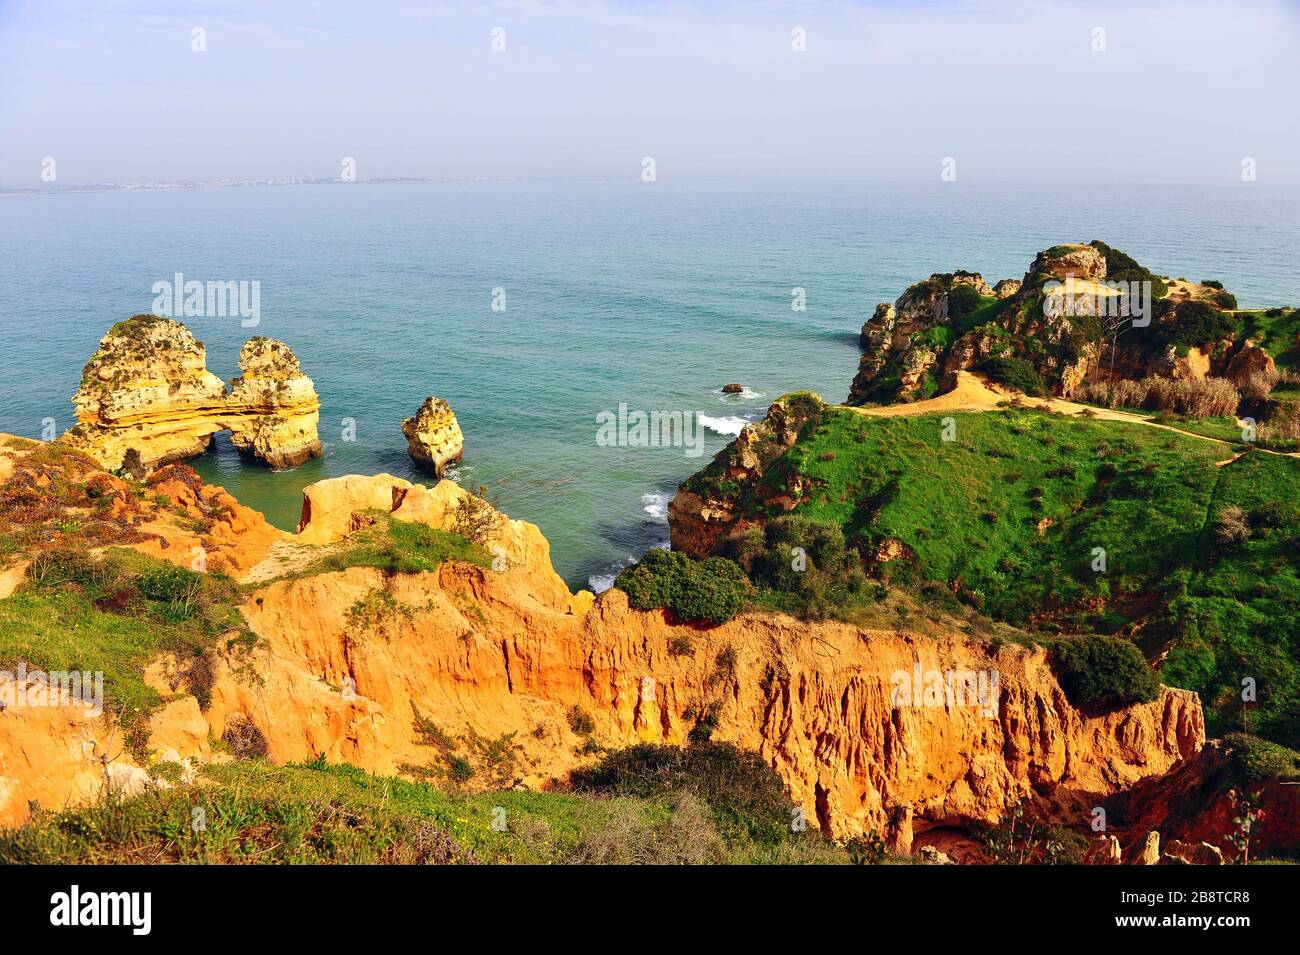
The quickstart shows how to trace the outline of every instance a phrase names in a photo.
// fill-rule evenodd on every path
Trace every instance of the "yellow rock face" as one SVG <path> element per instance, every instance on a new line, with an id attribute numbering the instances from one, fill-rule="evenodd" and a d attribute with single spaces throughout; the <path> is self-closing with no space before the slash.
<path id="1" fill-rule="evenodd" d="M 403 420 L 402 433 L 407 438 L 409 453 L 413 460 L 430 468 L 441 478 L 449 464 L 461 459 L 463 452 L 463 435 L 455 416 L 447 402 L 434 396 L 429 396 L 414 417 Z"/>
<path id="2" fill-rule="evenodd" d="M 258 337 L 245 344 L 239 358 L 243 375 L 234 379 L 229 395 L 220 379 L 206 370 L 205 348 L 181 323 L 145 314 L 113 326 L 83 371 L 82 383 L 73 401 L 79 423 L 61 439 L 92 457 L 108 470 L 124 470 L 141 475 L 166 464 L 181 461 L 206 451 L 213 434 L 230 429 L 234 446 L 278 468 L 295 466 L 322 452 L 318 436 L 319 402 L 313 385 L 286 344 Z"/>

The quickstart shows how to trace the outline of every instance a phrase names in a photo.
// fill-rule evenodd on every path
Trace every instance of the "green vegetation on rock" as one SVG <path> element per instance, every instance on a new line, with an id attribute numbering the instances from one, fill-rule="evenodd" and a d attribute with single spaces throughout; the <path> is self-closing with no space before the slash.
<path id="1" fill-rule="evenodd" d="M 662 785 L 631 786 L 627 772 L 599 794 L 513 790 L 470 793 L 366 773 L 351 766 L 315 762 L 275 767 L 254 759 L 204 766 L 201 781 L 123 799 L 110 797 L 88 808 L 39 812 L 20 828 L 0 832 L 0 863 L 294 863 L 298 864 L 647 863 L 845 863 L 848 855 L 811 827 L 804 833 L 789 832 L 776 839 L 766 789 L 746 795 L 724 780 L 703 780 L 692 757 L 683 770 L 657 776 Z M 746 753 L 733 760 L 706 759 L 704 766 L 748 766 Z M 635 796 L 609 791 L 625 786 L 643 791 Z M 754 775 L 728 777 L 734 782 L 753 782 Z M 194 828 L 195 810 L 202 812 L 203 827 Z"/>
<path id="2" fill-rule="evenodd" d="M 652 549 L 636 564 L 620 573 L 614 585 L 628 594 L 629 604 L 636 610 L 668 609 L 684 620 L 700 620 L 720 625 L 730 619 L 741 609 L 751 589 L 743 570 L 733 561 L 718 556 L 696 561 L 679 552 Z"/>
<path id="3" fill-rule="evenodd" d="M 861 555 L 882 584 L 898 586 L 941 603 L 957 598 L 992 619 L 1045 634 L 1112 634 L 1132 640 L 1149 659 L 1166 650 L 1162 681 L 1201 693 L 1211 735 L 1247 723 L 1253 732 L 1286 745 L 1300 745 L 1300 590 L 1294 555 L 1300 547 L 1300 469 L 1295 459 L 1256 452 L 1219 467 L 1234 452 L 1230 446 L 1150 427 L 1010 407 L 980 414 L 869 417 L 846 408 L 827 408 L 790 449 L 773 460 L 755 486 L 736 491 L 739 517 L 773 522 L 769 502 L 798 488 L 792 516 L 839 529 L 847 549 Z M 777 529 L 773 555 L 744 557 L 756 578 L 785 592 L 781 608 L 799 612 L 806 600 L 797 585 L 772 572 L 785 541 Z M 812 604 L 821 613 L 838 613 L 861 596 L 843 587 L 838 599 Z M 1227 507 L 1241 509 L 1240 529 L 1225 539 L 1219 519 Z M 1242 679 L 1254 678 L 1259 701 L 1242 704 Z M 955 440 L 944 441 L 945 417 L 955 421 Z M 1139 679 L 1131 688 L 1140 696 L 1147 692 Z"/>

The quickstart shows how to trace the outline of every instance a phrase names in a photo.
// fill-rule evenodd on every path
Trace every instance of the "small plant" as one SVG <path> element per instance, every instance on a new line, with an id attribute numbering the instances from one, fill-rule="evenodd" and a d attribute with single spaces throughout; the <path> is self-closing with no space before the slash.
<path id="1" fill-rule="evenodd" d="M 882 861 L 885 855 L 885 845 L 883 837 L 879 833 L 874 832 L 861 836 L 856 836 L 848 840 L 844 845 L 852 865 L 877 865 Z"/>
<path id="2" fill-rule="evenodd" d="M 695 648 L 694 641 L 689 634 L 678 634 L 671 638 L 668 647 L 669 653 L 673 656 L 682 657 L 693 656 Z"/>
<path id="3" fill-rule="evenodd" d="M 1046 852 L 1047 828 L 1033 821 L 1028 815 L 1028 799 L 1023 797 L 1007 809 L 999 824 L 984 830 L 981 834 L 981 841 L 987 853 L 996 865 L 1025 865 L 1038 859 Z"/>
<path id="4" fill-rule="evenodd" d="M 1246 513 L 1241 507 L 1234 505 L 1228 505 L 1219 510 L 1215 527 L 1215 540 L 1224 549 L 1233 549 L 1238 547 L 1250 537 L 1250 525 Z"/>
<path id="5" fill-rule="evenodd" d="M 1236 850 L 1235 863 L 1243 865 L 1249 864 L 1250 842 L 1253 834 L 1259 830 L 1259 825 L 1266 816 L 1266 812 L 1258 806 L 1258 795 L 1252 797 L 1233 788 L 1227 795 L 1235 811 L 1227 837 Z"/>
<path id="6" fill-rule="evenodd" d="M 241 714 L 232 717 L 226 724 L 222 739 L 229 747 L 232 754 L 238 759 L 253 759 L 266 758 L 268 751 L 268 744 L 264 735 L 252 720 Z"/>
<path id="7" fill-rule="evenodd" d="M 596 728 L 595 720 L 592 716 L 578 705 L 574 704 L 567 712 L 566 717 L 571 730 L 577 735 L 588 736 L 592 734 Z"/>

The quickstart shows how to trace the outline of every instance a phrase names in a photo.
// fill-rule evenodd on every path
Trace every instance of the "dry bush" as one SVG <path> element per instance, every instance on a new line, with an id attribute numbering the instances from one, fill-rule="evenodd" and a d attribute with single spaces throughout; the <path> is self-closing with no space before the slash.
<path id="1" fill-rule="evenodd" d="M 1221 378 L 1187 379 L 1172 379 L 1157 377 L 1150 379 L 1151 389 L 1147 398 L 1147 407 L 1152 410 L 1173 412 L 1197 418 L 1204 418 L 1234 415 L 1242 397 L 1232 382 Z"/>
<path id="2" fill-rule="evenodd" d="M 264 758 L 268 751 L 268 743 L 260 729 L 247 717 L 241 714 L 232 717 L 228 720 L 221 739 L 228 744 L 233 755 L 238 759 Z"/>
<path id="3" fill-rule="evenodd" d="M 451 531 L 476 544 L 485 545 L 495 532 L 502 519 L 489 496 L 488 489 L 484 484 L 472 489 L 458 501 L 454 515 Z"/>
<path id="4" fill-rule="evenodd" d="M 1300 441 L 1300 404 L 1292 402 L 1274 402 L 1257 429 L 1257 436 L 1260 443 L 1269 446 L 1275 445 L 1289 446 Z"/>
<path id="5" fill-rule="evenodd" d="M 1225 547 L 1234 547 L 1241 544 L 1249 537 L 1250 531 L 1249 523 L 1246 513 L 1241 507 L 1234 505 L 1229 505 L 1219 509 L 1215 531 L 1216 540 Z"/>
<path id="6" fill-rule="evenodd" d="M 1175 413 L 1197 418 L 1203 418 L 1235 415 L 1241 396 L 1231 381 L 1222 378 L 1178 379 L 1152 376 L 1139 380 L 1123 380 L 1111 382 L 1090 382 L 1085 384 L 1083 391 L 1084 400 L 1114 408 L 1134 408 Z"/>
<path id="7" fill-rule="evenodd" d="M 634 864 L 673 865 L 718 863 L 725 858 L 726 848 L 704 802 L 693 794 L 682 792 L 671 797 L 672 818 L 651 826 L 642 819 L 639 807 L 631 803 L 620 806 L 603 828 L 583 836 L 564 861 L 571 864 L 624 865 Z"/>
<path id="8" fill-rule="evenodd" d="M 1258 372 L 1251 375 L 1243 382 L 1238 385 L 1240 391 L 1243 398 L 1257 400 L 1267 398 L 1276 386 L 1279 380 L 1279 374 L 1275 371 L 1272 372 Z"/>
<path id="9" fill-rule="evenodd" d="M 1278 371 L 1277 386 L 1288 388 L 1300 387 L 1300 371 L 1289 369 L 1283 369 Z"/>

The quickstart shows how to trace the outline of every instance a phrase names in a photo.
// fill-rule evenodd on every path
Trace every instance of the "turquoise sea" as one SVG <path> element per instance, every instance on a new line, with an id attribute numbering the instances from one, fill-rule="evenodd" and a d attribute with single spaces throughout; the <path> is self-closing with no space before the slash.
<path id="1" fill-rule="evenodd" d="M 297 523 L 302 485 L 329 476 L 383 471 L 423 481 L 407 456 L 399 424 L 431 393 L 449 400 L 466 435 L 461 482 L 488 485 L 507 514 L 538 523 L 552 543 L 555 566 L 572 585 L 586 586 L 668 537 L 663 508 L 676 487 L 782 392 L 809 387 L 834 402 L 844 399 L 857 362 L 856 334 L 874 307 L 934 271 L 978 270 L 990 281 L 1022 275 L 1035 252 L 1061 241 L 1103 239 L 1160 272 L 1193 279 L 1220 278 L 1245 307 L 1300 303 L 1300 193 L 1245 183 L 1229 188 L 810 183 L 800 185 L 698 181 L 533 180 L 212 188 L 0 196 L 0 430 L 37 437 L 47 416 L 62 430 L 74 423 L 70 403 L 82 367 L 111 323 L 151 308 L 153 284 L 178 272 L 200 280 L 259 280 L 262 323 L 250 330 L 231 317 L 187 320 L 208 348 L 209 367 L 227 380 L 236 373 L 238 346 L 253 333 L 290 343 L 320 392 L 325 459 L 279 474 L 242 460 L 223 438 L 194 465 L 207 481 L 218 482 L 286 529 Z M 709 423 L 703 457 L 688 457 L 681 448 L 598 447 L 596 415 L 620 406 L 698 413 Z M 733 380 L 749 387 L 742 397 L 723 396 L 715 390 Z M 794 287 L 806 289 L 806 312 L 790 308 Z M 494 288 L 505 289 L 505 312 L 491 310 Z M 356 420 L 355 441 L 343 441 L 345 419 Z"/>

